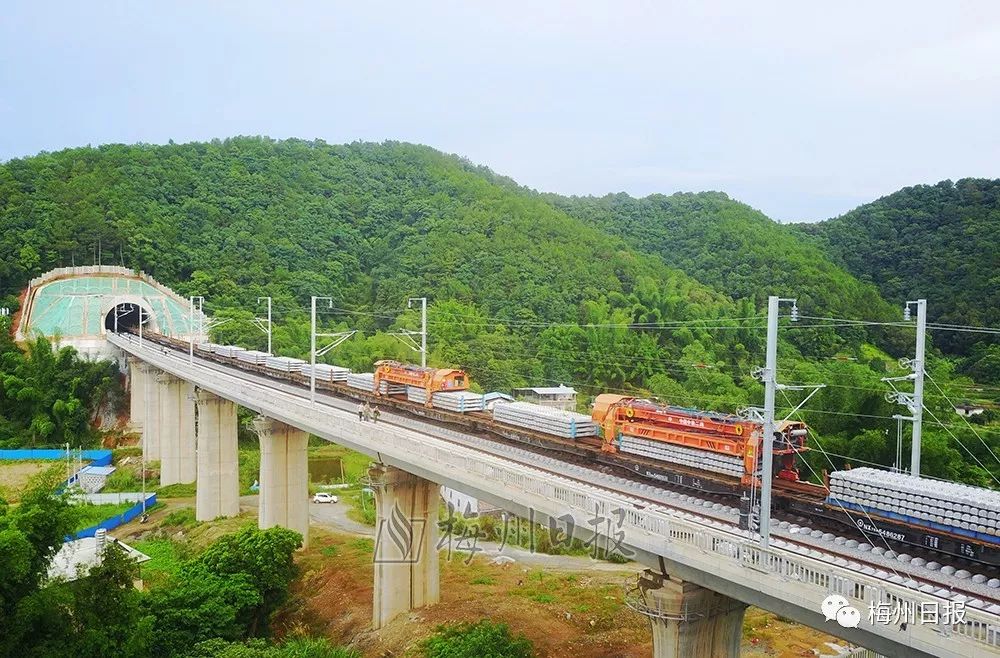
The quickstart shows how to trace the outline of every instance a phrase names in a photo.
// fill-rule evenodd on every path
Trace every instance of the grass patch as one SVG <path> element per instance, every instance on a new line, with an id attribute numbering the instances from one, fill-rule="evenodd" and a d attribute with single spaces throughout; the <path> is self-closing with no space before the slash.
<path id="1" fill-rule="evenodd" d="M 122 468 L 117 468 L 108 478 L 102 492 L 108 493 L 141 491 L 142 485 L 140 478 L 135 472 L 130 470 L 126 467 Z"/>
<path id="2" fill-rule="evenodd" d="M 490 576 L 486 575 L 482 575 L 474 578 L 470 581 L 470 584 L 475 585 L 495 585 L 496 583 L 495 579 Z"/>
<path id="3" fill-rule="evenodd" d="M 157 489 L 157 496 L 164 498 L 183 498 L 194 497 L 196 494 L 196 483 L 180 483 L 161 487 Z"/>
<path id="4" fill-rule="evenodd" d="M 374 547 L 374 543 L 373 539 L 367 538 L 356 538 L 351 541 L 349 545 L 354 549 L 366 553 L 373 553 Z"/>
<path id="5" fill-rule="evenodd" d="M 65 461 L 33 460 L 2 460 L 0 464 L 0 496 L 9 503 L 15 503 L 19 501 L 22 493 L 33 485 L 45 481 L 51 481 L 52 485 L 61 480 L 65 480 L 67 476 L 67 469 Z"/>
<path id="6" fill-rule="evenodd" d="M 485 656 L 511 658 L 530 658 L 535 655 L 532 644 L 524 635 L 514 635 L 506 624 L 492 622 L 485 619 L 475 624 L 446 625 L 438 627 L 435 634 L 421 643 L 421 647 L 426 658 L 452 658 Z"/>
<path id="7" fill-rule="evenodd" d="M 325 557 L 335 557 L 338 555 L 339 551 L 338 547 L 335 545 L 329 545 L 321 548 L 320 553 Z"/>
<path id="8" fill-rule="evenodd" d="M 198 525 L 194 509 L 190 507 L 184 507 L 176 510 L 167 515 L 162 521 L 162 525 L 166 526 L 188 528 L 192 528 Z"/>
<path id="9" fill-rule="evenodd" d="M 368 467 L 372 462 L 372 458 L 363 454 L 335 444 L 326 442 L 325 445 L 309 448 L 309 458 L 339 458 L 342 462 L 345 481 L 357 484 L 367 473 Z"/>
<path id="10" fill-rule="evenodd" d="M 73 506 L 77 516 L 77 521 L 73 532 L 78 532 L 106 520 L 120 515 L 132 507 L 135 503 L 105 504 L 94 504 L 86 503 Z"/>
<path id="11" fill-rule="evenodd" d="M 574 613 L 587 615 L 595 620 L 595 624 L 589 627 L 591 631 L 606 630 L 609 624 L 613 624 L 615 618 L 624 608 L 623 598 L 620 586 L 612 584 L 593 585 L 588 578 L 573 574 L 569 575 L 550 574 L 540 570 L 534 570 L 527 574 L 508 594 L 513 597 L 521 597 L 537 603 L 546 604 L 563 604 L 569 606 Z"/>
<path id="12" fill-rule="evenodd" d="M 362 489 L 354 489 L 352 490 L 342 490 L 337 493 L 343 503 L 349 506 L 347 513 L 347 517 L 356 522 L 373 527 L 376 525 L 376 515 L 375 502 L 372 495 L 363 491 Z"/>
<path id="13" fill-rule="evenodd" d="M 178 572 L 183 561 L 183 557 L 176 543 L 168 539 L 152 539 L 136 542 L 133 547 L 152 558 L 140 566 L 142 576 L 147 585 L 154 586 L 164 583 L 171 576 Z"/>
<path id="14" fill-rule="evenodd" d="M 252 485 L 257 482 L 260 474 L 260 454 L 259 449 L 253 449 L 241 448 L 239 451 L 239 475 L 240 491 L 241 495 L 249 495 L 257 493 L 251 490 Z"/>
<path id="15" fill-rule="evenodd" d="M 112 448 L 112 456 L 113 462 L 117 465 L 119 461 L 124 459 L 127 457 L 135 457 L 141 459 L 142 451 L 141 445 L 135 446 Z"/>

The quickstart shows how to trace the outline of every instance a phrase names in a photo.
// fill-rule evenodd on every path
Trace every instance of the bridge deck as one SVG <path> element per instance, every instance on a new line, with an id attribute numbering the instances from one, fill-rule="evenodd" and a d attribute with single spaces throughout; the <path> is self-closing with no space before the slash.
<path id="1" fill-rule="evenodd" d="M 531 511 L 537 520 L 570 519 L 581 536 L 599 519 L 608 523 L 608 534 L 632 550 L 638 560 L 655 568 L 665 563 L 668 572 L 750 604 L 757 605 L 888 655 L 992 657 L 1000 655 L 1000 615 L 977 609 L 966 609 L 965 623 L 953 625 L 910 624 L 903 628 L 869 622 L 866 613 L 872 603 L 935 603 L 943 609 L 948 600 L 914 590 L 913 585 L 892 583 L 836 564 L 833 557 L 814 552 L 807 555 L 776 547 L 763 551 L 749 535 L 711 519 L 650 503 L 643 499 L 576 480 L 477 449 L 403 427 L 359 422 L 355 413 L 322 403 L 310 405 L 307 391 L 244 378 L 239 370 L 210 368 L 198 360 L 189 364 L 187 356 L 151 345 L 139 346 L 133 337 L 109 336 L 108 341 L 154 366 L 241 405 L 430 480 L 451 486 L 525 516 Z M 846 629 L 824 621 L 818 606 L 831 593 L 841 594 L 862 611 L 862 622 L 858 629 Z"/>

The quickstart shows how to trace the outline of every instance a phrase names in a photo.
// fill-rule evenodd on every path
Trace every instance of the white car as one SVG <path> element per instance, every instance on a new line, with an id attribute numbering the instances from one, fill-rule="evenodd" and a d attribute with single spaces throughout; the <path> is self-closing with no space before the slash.
<path id="1" fill-rule="evenodd" d="M 318 492 L 313 496 L 312 501 L 314 503 L 338 503 L 338 497 L 334 495 L 328 493 L 322 492 Z"/>

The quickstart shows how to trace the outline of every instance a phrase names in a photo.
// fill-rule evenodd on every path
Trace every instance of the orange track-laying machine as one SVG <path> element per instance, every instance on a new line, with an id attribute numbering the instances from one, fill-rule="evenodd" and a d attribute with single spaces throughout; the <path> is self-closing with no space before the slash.
<path id="1" fill-rule="evenodd" d="M 748 483 L 755 469 L 763 432 L 763 423 L 730 415 L 713 413 L 660 404 L 652 401 L 613 394 L 601 394 L 595 400 L 591 417 L 601 427 L 603 438 L 602 449 L 606 452 L 617 452 L 622 437 L 633 437 L 653 442 L 659 442 L 736 457 L 742 460 L 744 467 L 743 480 Z M 804 444 L 808 426 L 796 420 L 777 423 L 773 452 L 781 460 L 776 469 L 777 477 L 785 480 L 798 481 L 798 470 L 795 455 L 808 449 Z"/>
<path id="2" fill-rule="evenodd" d="M 442 368 L 438 369 L 407 364 L 392 360 L 382 360 L 375 363 L 374 378 L 374 387 L 376 394 L 381 395 L 382 383 L 395 384 L 418 387 L 424 389 L 426 393 L 425 405 L 431 407 L 433 393 L 444 391 L 457 391 L 466 390 L 469 385 L 469 378 L 463 370 Z"/>

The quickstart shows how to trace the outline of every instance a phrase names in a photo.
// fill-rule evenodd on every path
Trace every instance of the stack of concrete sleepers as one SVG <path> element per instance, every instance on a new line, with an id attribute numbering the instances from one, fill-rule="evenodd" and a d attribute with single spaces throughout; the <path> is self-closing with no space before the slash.
<path id="1" fill-rule="evenodd" d="M 229 358 L 236 358 L 240 352 L 246 351 L 245 348 L 236 346 L 220 345 L 215 345 L 212 350 L 218 355 Z"/>
<path id="2" fill-rule="evenodd" d="M 514 402 L 512 403 L 497 403 L 493 410 L 493 417 L 496 421 L 567 438 L 579 438 L 598 435 L 598 429 L 590 416 L 524 402 Z"/>
<path id="3" fill-rule="evenodd" d="M 267 358 L 271 356 L 269 353 L 255 350 L 246 350 L 237 354 L 237 358 L 239 361 L 257 365 L 265 365 Z"/>
<path id="4" fill-rule="evenodd" d="M 474 411 L 481 411 L 485 409 L 485 403 L 483 395 L 465 391 L 452 391 L 448 392 L 435 392 L 432 397 L 432 407 L 463 413 Z M 409 386 L 407 390 L 407 400 L 421 404 L 426 403 L 426 392 L 424 388 Z"/>
<path id="5" fill-rule="evenodd" d="M 370 392 L 374 392 L 374 373 L 348 373 L 345 379 L 348 386 L 352 388 L 363 390 Z"/>
<path id="6" fill-rule="evenodd" d="M 282 372 L 291 373 L 296 373 L 301 372 L 303 367 L 307 363 L 303 360 L 294 358 L 270 356 L 266 358 L 266 364 L 267 368 Z"/>
<path id="7" fill-rule="evenodd" d="M 879 512 L 891 518 L 898 518 L 961 531 L 991 536 L 995 541 L 1000 534 L 1000 492 L 957 483 L 910 476 L 906 474 L 864 467 L 843 471 L 836 471 L 830 475 L 830 501 Z"/>
<path id="8" fill-rule="evenodd" d="M 407 386 L 403 384 L 396 384 L 383 381 L 380 386 L 380 393 L 384 395 L 398 395 L 406 393 Z"/>
<path id="9" fill-rule="evenodd" d="M 681 465 L 696 469 L 709 471 L 737 477 L 741 477 L 745 468 L 741 458 L 704 450 L 670 444 L 665 442 L 639 438 L 630 436 L 622 436 L 618 447 L 621 452 Z"/>
<path id="10" fill-rule="evenodd" d="M 319 363 L 315 365 L 315 376 L 317 380 L 332 382 L 342 382 L 346 381 L 350 373 L 348 368 Z M 312 376 L 312 367 L 309 363 L 302 366 L 302 374 L 306 377 Z"/>

